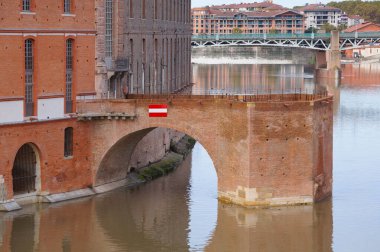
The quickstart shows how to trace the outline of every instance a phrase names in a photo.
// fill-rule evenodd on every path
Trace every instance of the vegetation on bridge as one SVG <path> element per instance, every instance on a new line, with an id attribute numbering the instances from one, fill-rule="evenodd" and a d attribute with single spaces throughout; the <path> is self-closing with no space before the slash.
<path id="1" fill-rule="evenodd" d="M 181 164 L 183 159 L 191 152 L 196 142 L 194 139 L 186 135 L 180 141 L 176 143 L 172 142 L 171 144 L 170 151 L 162 160 L 156 163 L 151 164 L 148 166 L 137 171 L 138 177 L 141 180 L 145 181 L 149 181 L 153 180 L 157 178 L 168 174 L 174 170 Z"/>

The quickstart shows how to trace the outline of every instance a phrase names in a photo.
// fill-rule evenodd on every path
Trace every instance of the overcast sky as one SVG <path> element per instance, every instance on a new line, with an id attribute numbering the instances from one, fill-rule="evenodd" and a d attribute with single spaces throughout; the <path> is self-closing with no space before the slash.
<path id="1" fill-rule="evenodd" d="M 260 2 L 263 0 L 192 0 L 192 7 L 202 7 L 208 5 L 215 5 L 222 4 L 248 2 Z M 279 4 L 289 8 L 294 6 L 297 5 L 303 5 L 306 3 L 319 3 L 319 2 L 323 3 L 327 3 L 331 1 L 332 0 L 276 0 L 272 1 L 276 4 Z"/>

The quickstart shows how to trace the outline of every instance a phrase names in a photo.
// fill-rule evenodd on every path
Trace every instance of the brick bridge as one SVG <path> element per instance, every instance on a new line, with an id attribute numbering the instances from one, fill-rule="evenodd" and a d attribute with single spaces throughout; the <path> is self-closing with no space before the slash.
<path id="1" fill-rule="evenodd" d="M 102 187 L 125 179 L 132 152 L 139 141 L 154 128 L 160 127 L 173 129 L 185 133 L 200 142 L 207 151 L 213 161 L 218 177 L 218 196 L 222 200 L 246 206 L 295 204 L 309 203 L 328 197 L 332 191 L 332 133 L 333 115 L 332 110 L 333 100 L 330 96 L 296 95 L 286 95 L 240 96 L 205 96 L 166 96 L 144 97 L 135 96 L 125 100 L 91 100 L 78 102 L 77 107 L 80 123 L 87 129 L 89 137 L 88 146 L 92 151 L 90 159 L 92 175 L 92 184 L 96 191 L 102 191 Z M 150 118 L 148 114 L 148 104 L 163 104 L 168 104 L 168 118 Z"/>

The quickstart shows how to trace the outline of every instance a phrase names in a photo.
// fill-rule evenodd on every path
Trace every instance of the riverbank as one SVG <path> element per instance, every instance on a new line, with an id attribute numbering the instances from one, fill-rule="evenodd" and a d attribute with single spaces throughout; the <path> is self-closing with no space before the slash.
<path id="1" fill-rule="evenodd" d="M 151 181 L 155 179 L 166 175 L 173 171 L 181 165 L 183 161 L 192 150 L 196 142 L 194 139 L 186 135 L 177 141 L 171 141 L 169 149 L 163 157 L 163 158 L 156 162 L 150 163 L 147 165 L 140 168 L 132 168 L 128 173 L 126 178 L 122 180 L 94 187 L 93 190 L 96 194 L 104 193 L 122 187 L 132 187 Z"/>
<path id="2" fill-rule="evenodd" d="M 176 142 L 171 142 L 170 151 L 166 154 L 164 158 L 157 162 L 151 164 L 145 167 L 139 169 L 133 172 L 128 176 L 135 176 L 142 183 L 150 181 L 162 176 L 166 175 L 174 170 L 180 166 L 182 162 L 186 157 L 192 150 L 196 142 L 194 139 L 186 135 L 180 141 Z"/>

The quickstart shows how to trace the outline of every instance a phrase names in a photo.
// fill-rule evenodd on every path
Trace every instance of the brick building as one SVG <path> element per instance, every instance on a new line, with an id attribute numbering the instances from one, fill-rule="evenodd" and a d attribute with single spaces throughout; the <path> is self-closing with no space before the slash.
<path id="1" fill-rule="evenodd" d="M 33 201 L 39 200 L 41 196 L 77 190 L 91 186 L 92 180 L 92 172 L 90 166 L 91 151 L 87 147 L 91 139 L 87 126 L 76 121 L 76 100 L 108 96 L 122 97 L 123 92 L 138 93 L 159 92 L 171 92 L 190 82 L 190 0 L 101 0 L 97 1 L 53 0 L 0 0 L 0 105 L 0 211 L 4 202 L 15 199 L 19 202 L 26 200 Z M 151 155 L 157 158 L 163 154 Z M 171 140 L 165 136 L 167 143 Z"/>
<path id="2" fill-rule="evenodd" d="M 344 53 L 346 57 L 351 58 L 369 58 L 371 57 L 375 59 L 380 57 L 380 46 L 376 45 L 372 45 L 364 48 L 358 48 L 346 50 Z M 375 23 L 369 22 L 365 22 L 348 28 L 348 29 L 344 30 L 345 33 L 351 33 L 380 32 L 380 25 Z"/>
<path id="3" fill-rule="evenodd" d="M 304 32 L 304 16 L 296 11 L 288 10 L 280 10 L 250 11 L 246 12 L 238 11 L 240 7 L 227 11 L 226 10 L 212 7 L 196 8 L 192 8 L 193 30 L 193 35 L 210 34 L 223 34 L 242 33 L 246 34 L 269 33 L 284 33 L 291 34 Z"/>
<path id="4" fill-rule="evenodd" d="M 98 0 L 97 5 L 97 28 L 98 32 L 97 41 L 97 63 L 96 88 L 99 95 L 110 95 L 116 97 L 122 96 L 126 86 L 129 93 L 164 93 L 176 91 L 191 81 L 191 72 L 189 71 L 191 63 L 191 22 L 190 18 L 191 0 L 118 0 L 114 1 L 108 0 Z"/>

